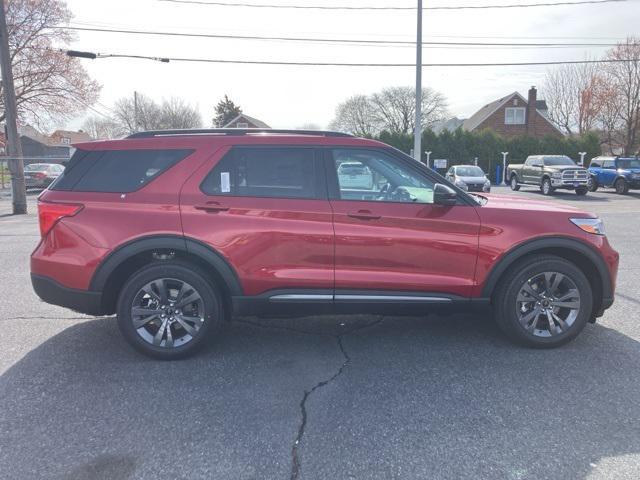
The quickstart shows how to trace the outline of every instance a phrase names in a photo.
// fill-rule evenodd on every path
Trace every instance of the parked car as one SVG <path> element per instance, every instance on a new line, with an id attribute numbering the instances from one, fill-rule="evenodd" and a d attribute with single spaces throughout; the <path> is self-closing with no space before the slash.
<path id="1" fill-rule="evenodd" d="M 446 172 L 446 177 L 449 181 L 465 191 L 476 192 L 490 192 L 491 188 L 491 182 L 480 167 L 472 165 L 456 165 L 458 166 L 453 166 Z"/>
<path id="2" fill-rule="evenodd" d="M 519 190 L 521 185 L 537 185 L 544 195 L 550 195 L 557 189 L 565 189 L 574 190 L 577 195 L 585 195 L 588 190 L 588 181 L 589 175 L 586 169 L 580 167 L 569 157 L 562 155 L 534 155 L 527 158 L 524 164 L 509 164 L 507 171 L 507 177 L 510 183 L 511 189 L 515 191 Z"/>
<path id="3" fill-rule="evenodd" d="M 337 169 L 340 182 L 340 184 L 346 188 L 362 189 L 373 190 L 373 176 L 371 170 L 365 165 L 359 162 L 340 162 Z"/>
<path id="4" fill-rule="evenodd" d="M 35 163 L 24 166 L 24 173 L 26 188 L 46 188 L 64 171 L 64 167 L 62 165 L 49 163 Z"/>
<path id="5" fill-rule="evenodd" d="M 188 356 L 204 345 L 221 321 L 235 316 L 256 315 L 359 313 L 423 315 L 429 313 L 492 308 L 498 325 L 513 339 L 531 347 L 556 347 L 569 341 L 613 304 L 618 257 L 606 238 L 600 218 L 565 205 L 500 196 L 473 196 L 454 186 L 445 185 L 441 176 L 403 153 L 380 142 L 332 132 L 216 129 L 137 132 L 124 139 L 78 144 L 67 169 L 38 199 L 41 240 L 31 256 L 31 278 L 36 293 L 45 301 L 91 315 L 117 314 L 120 330 L 133 347 L 150 356 L 166 359 Z M 372 191 L 353 189 L 337 172 L 343 162 L 361 163 L 376 177 Z"/>
<path id="6" fill-rule="evenodd" d="M 600 187 L 614 187 L 617 194 L 625 194 L 631 189 L 640 189 L 640 159 L 637 157 L 618 157 L 600 156 L 592 159 L 588 170 L 591 175 L 589 183 L 589 190 L 593 192 Z"/>

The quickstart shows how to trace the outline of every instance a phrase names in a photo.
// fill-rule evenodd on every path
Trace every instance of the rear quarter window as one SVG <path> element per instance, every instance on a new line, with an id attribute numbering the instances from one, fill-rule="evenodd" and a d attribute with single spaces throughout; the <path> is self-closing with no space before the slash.
<path id="1" fill-rule="evenodd" d="M 193 152 L 193 150 L 181 149 L 179 150 L 126 150 L 76 151 L 65 170 L 51 186 L 51 190 L 124 193 L 135 191 L 141 188 L 166 170 L 180 161 Z"/>

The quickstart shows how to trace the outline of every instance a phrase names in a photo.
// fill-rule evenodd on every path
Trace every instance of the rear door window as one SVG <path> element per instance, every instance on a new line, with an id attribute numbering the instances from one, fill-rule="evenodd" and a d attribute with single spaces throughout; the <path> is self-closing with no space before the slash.
<path id="1" fill-rule="evenodd" d="M 205 178 L 201 185 L 201 190 L 207 195 L 222 195 L 260 197 L 309 199 L 321 197 L 318 186 L 318 177 L 316 173 L 316 167 L 315 152 L 313 148 L 293 147 L 276 148 L 262 147 L 236 147 L 226 154 Z"/>
<path id="2" fill-rule="evenodd" d="M 161 173 L 189 155 L 193 150 L 179 149 L 181 150 L 126 150 L 76 151 L 65 170 L 52 185 L 51 190 L 125 193 L 137 190 L 144 186 Z"/>

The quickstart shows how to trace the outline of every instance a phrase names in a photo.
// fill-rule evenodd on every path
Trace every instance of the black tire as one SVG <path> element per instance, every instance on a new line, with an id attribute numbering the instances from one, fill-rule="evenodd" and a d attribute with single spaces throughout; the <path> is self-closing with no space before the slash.
<path id="1" fill-rule="evenodd" d="M 579 187 L 575 189 L 575 191 L 576 195 L 581 196 L 587 195 L 588 189 L 587 187 Z"/>
<path id="2" fill-rule="evenodd" d="M 588 181 L 588 187 L 587 187 L 590 192 L 596 192 L 599 186 L 597 181 L 595 178 L 591 177 Z"/>
<path id="3" fill-rule="evenodd" d="M 520 189 L 520 185 L 518 183 L 517 176 L 513 174 L 510 180 L 510 184 L 511 190 L 516 191 L 517 191 Z"/>
<path id="4" fill-rule="evenodd" d="M 614 187 L 616 191 L 616 193 L 621 194 L 627 194 L 629 190 L 629 186 L 627 182 L 622 178 L 618 178 L 614 183 Z"/>
<path id="5" fill-rule="evenodd" d="M 543 194 L 544 195 L 548 196 L 553 194 L 554 190 L 553 186 L 552 186 L 550 178 L 546 177 L 542 179 L 542 184 L 541 182 L 540 190 Z"/>
<path id="6" fill-rule="evenodd" d="M 503 332 L 512 340 L 522 345 L 535 348 L 551 348 L 563 345 L 574 339 L 584 328 L 591 316 L 593 305 L 592 290 L 588 280 L 584 274 L 575 264 L 554 255 L 536 255 L 524 258 L 509 269 L 497 286 L 493 296 L 493 303 L 496 322 Z M 577 288 L 580 296 L 580 307 L 574 321 L 566 330 L 547 337 L 538 336 L 527 330 L 519 320 L 520 313 L 517 298 L 521 289 L 528 280 L 544 272 L 557 272 L 569 278 Z"/>
<path id="7" fill-rule="evenodd" d="M 125 339 L 138 351 L 153 358 L 164 360 L 174 360 L 184 358 L 192 355 L 205 346 L 216 330 L 224 317 L 222 298 L 217 288 L 207 280 L 207 275 L 196 266 L 185 262 L 177 261 L 169 261 L 147 265 L 134 273 L 125 283 L 120 292 L 117 303 L 117 318 L 119 327 Z M 132 312 L 136 298 L 141 293 L 141 289 L 151 282 L 161 279 L 186 283 L 199 295 L 201 302 L 200 306 L 202 310 L 198 315 L 204 319 L 200 324 L 197 330 L 186 343 L 176 346 L 157 346 L 144 339 L 134 326 Z M 148 323 L 150 330 L 160 320 L 156 314 L 154 321 Z M 176 323 L 173 331 L 175 336 L 175 329 L 186 333 L 185 329 Z M 171 331 L 173 326 L 169 325 L 167 330 Z"/>

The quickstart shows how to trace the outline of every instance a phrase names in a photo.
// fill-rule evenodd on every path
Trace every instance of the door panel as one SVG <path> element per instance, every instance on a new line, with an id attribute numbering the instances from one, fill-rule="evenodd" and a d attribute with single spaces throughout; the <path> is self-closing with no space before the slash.
<path id="1" fill-rule="evenodd" d="M 305 170 L 295 174 L 296 155 L 285 161 L 256 172 L 255 161 L 263 162 L 264 167 L 285 149 L 264 147 L 263 151 L 256 148 L 243 162 L 241 154 L 245 149 L 225 150 L 202 166 L 186 183 L 181 194 L 181 213 L 185 235 L 204 242 L 225 257 L 238 274 L 245 295 L 259 295 L 269 290 L 291 288 L 333 289 L 334 275 L 333 269 L 334 239 L 331 208 L 327 199 L 312 198 L 316 184 L 301 185 L 304 192 L 295 192 L 297 178 L 301 176 L 313 182 L 324 176 L 317 173 L 321 164 L 312 152 L 314 171 Z M 308 198 L 288 198 L 281 195 L 304 195 Z M 318 196 L 327 190 L 322 186 L 318 186 Z M 218 181 L 215 185 L 209 183 L 212 177 Z M 269 198 L 269 194 L 275 194 L 280 198 Z M 235 168 L 239 161 L 243 168 Z"/>
<path id="2" fill-rule="evenodd" d="M 358 289 L 439 292 L 468 296 L 473 283 L 478 247 L 479 219 L 474 207 L 461 205 L 446 207 L 436 205 L 332 200 L 336 238 L 335 251 L 336 272 L 335 277 L 335 289 Z M 363 219 L 352 216 L 353 212 L 367 211 L 380 218 Z"/>
<path id="3" fill-rule="evenodd" d="M 474 207 L 469 205 L 441 206 L 432 204 L 432 190 L 434 181 L 408 164 L 382 151 L 358 149 L 334 149 L 326 159 L 335 231 L 335 282 L 336 292 L 343 289 L 356 290 L 435 292 L 464 296 L 468 296 L 473 285 L 478 246 L 479 218 Z M 363 189 L 358 190 L 343 186 L 335 172 L 341 163 L 362 162 L 371 172 L 374 187 L 371 191 Z"/>

